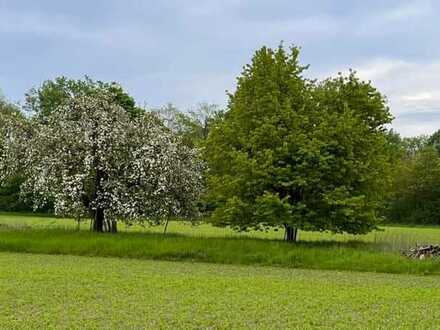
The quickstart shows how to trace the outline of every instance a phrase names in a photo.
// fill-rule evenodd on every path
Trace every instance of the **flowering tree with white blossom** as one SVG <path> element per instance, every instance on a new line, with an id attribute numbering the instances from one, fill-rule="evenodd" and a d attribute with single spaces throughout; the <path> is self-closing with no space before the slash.
<path id="1" fill-rule="evenodd" d="M 0 98 L 0 183 L 4 183 L 9 178 L 15 174 L 19 169 L 19 164 L 18 160 L 23 158 L 23 150 L 22 146 L 25 138 L 28 126 L 25 117 L 21 114 L 16 106 L 11 104 Z"/>
<path id="2" fill-rule="evenodd" d="M 93 231 L 116 231 L 117 220 L 129 223 L 146 221 L 158 223 L 171 217 L 192 218 L 197 212 L 196 204 L 202 189 L 202 181 L 201 176 L 202 164 L 197 155 L 196 151 L 185 146 L 151 114 L 143 113 L 133 118 L 122 107 L 115 103 L 109 93 L 104 92 L 91 95 L 76 95 L 45 118 L 35 117 L 31 120 L 32 131 L 25 150 L 25 155 L 22 159 L 22 166 L 27 178 L 23 185 L 23 191 L 29 193 L 32 197 L 36 208 L 41 207 L 50 200 L 54 201 L 55 214 L 72 216 L 78 219 L 93 218 Z"/>

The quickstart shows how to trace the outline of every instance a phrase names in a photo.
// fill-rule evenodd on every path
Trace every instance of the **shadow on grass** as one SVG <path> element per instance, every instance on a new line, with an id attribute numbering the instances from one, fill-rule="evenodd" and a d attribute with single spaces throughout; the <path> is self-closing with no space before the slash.
<path id="1" fill-rule="evenodd" d="M 238 242 L 242 244 L 246 244 L 262 246 L 274 244 L 282 246 L 286 249 L 333 249 L 337 248 L 361 250 L 383 250 L 384 243 L 370 242 L 356 240 L 340 241 L 336 240 L 306 241 L 289 242 L 275 238 L 265 238 L 242 236 L 217 237 L 188 235 L 184 233 L 161 233 L 145 231 L 141 232 L 120 232 L 116 234 L 104 233 L 97 233 L 85 230 L 79 230 L 70 226 L 63 227 L 43 226 L 45 225 L 36 226 L 21 224 L 20 225 L 14 224 L 12 225 L 0 224 L 0 232 L 9 233 L 15 232 L 29 235 L 29 237 L 44 237 L 48 238 L 55 237 L 68 236 L 72 238 L 79 237 L 100 238 L 118 241 L 149 240 L 169 242 L 178 240 L 182 240 L 194 242 L 198 241 L 210 245 L 210 243 L 217 245 L 222 243 L 226 245 L 233 242 Z"/>

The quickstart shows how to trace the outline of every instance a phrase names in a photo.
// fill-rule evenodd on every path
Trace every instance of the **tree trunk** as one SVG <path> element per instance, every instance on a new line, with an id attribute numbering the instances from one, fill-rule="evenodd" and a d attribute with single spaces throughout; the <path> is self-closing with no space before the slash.
<path id="1" fill-rule="evenodd" d="M 113 220 L 111 221 L 110 232 L 113 233 L 117 233 L 117 221 Z"/>
<path id="2" fill-rule="evenodd" d="M 104 210 L 101 208 L 97 208 L 94 213 L 93 230 L 95 232 L 103 232 L 104 230 Z"/>
<path id="3" fill-rule="evenodd" d="M 164 229 L 163 234 L 166 234 L 167 229 L 169 221 L 169 217 L 168 219 L 167 217 Z"/>
<path id="4" fill-rule="evenodd" d="M 288 242 L 295 242 L 297 241 L 297 237 L 298 229 L 289 225 L 285 224 L 285 231 L 284 240 Z"/>
<path id="5" fill-rule="evenodd" d="M 98 206 L 97 207 L 95 211 L 94 209 L 93 230 L 95 232 L 104 232 L 106 229 L 106 222 L 104 214 L 104 209 Z M 96 202 L 99 196 L 101 188 L 101 180 L 103 176 L 103 172 L 98 168 L 96 171 L 95 179 L 95 183 L 92 200 Z M 97 167 L 98 167 L 96 163 L 95 165 Z"/>

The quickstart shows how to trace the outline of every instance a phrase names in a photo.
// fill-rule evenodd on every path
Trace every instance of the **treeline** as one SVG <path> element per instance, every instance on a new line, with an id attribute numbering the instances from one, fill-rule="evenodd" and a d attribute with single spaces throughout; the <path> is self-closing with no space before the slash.
<path id="1" fill-rule="evenodd" d="M 137 106 L 134 100 L 119 84 L 96 81 L 89 78 L 75 80 L 62 77 L 46 82 L 27 93 L 23 107 L 19 108 L 3 100 L 0 104 L 2 143 L 2 164 L 3 182 L 0 194 L 0 207 L 4 210 L 29 210 L 37 207 L 63 215 L 93 219 L 97 231 L 114 231 L 117 221 L 165 223 L 172 217 L 205 220 L 219 226 L 228 226 L 238 230 L 284 228 L 286 240 L 296 240 L 298 230 L 316 230 L 360 234 L 375 229 L 380 222 L 436 223 L 437 194 L 440 165 L 438 136 L 404 139 L 386 127 L 393 120 L 384 97 L 370 82 L 360 80 L 354 71 L 321 81 L 306 79 L 304 74 L 308 67 L 299 63 L 299 47 L 274 49 L 264 47 L 257 51 L 237 79 L 237 90 L 230 94 L 226 109 L 205 103 L 190 111 L 180 111 L 170 104 L 158 109 L 147 109 Z"/>
<path id="2" fill-rule="evenodd" d="M 430 136 L 426 135 L 408 138 L 401 138 L 396 132 L 390 131 L 388 136 L 390 143 L 393 147 L 396 157 L 394 168 L 392 186 L 385 210 L 385 217 L 388 222 L 412 224 L 433 225 L 440 225 L 440 129 Z"/>

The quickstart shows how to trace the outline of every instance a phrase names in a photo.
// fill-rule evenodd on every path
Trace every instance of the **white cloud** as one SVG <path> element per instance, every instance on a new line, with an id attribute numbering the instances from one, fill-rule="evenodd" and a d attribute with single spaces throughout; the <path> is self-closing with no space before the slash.
<path id="1" fill-rule="evenodd" d="M 15 33 L 31 33 L 35 35 L 61 35 L 70 39 L 94 38 L 93 33 L 85 33 L 70 23 L 64 17 L 57 15 L 51 15 L 50 17 L 38 12 L 21 12 L 2 10 L 0 17 L 0 30 L 4 32 Z"/>
<path id="2" fill-rule="evenodd" d="M 197 73 L 191 74 L 177 75 L 172 71 L 163 71 L 154 73 L 140 74 L 136 76 L 131 76 L 121 82 L 124 87 L 138 95 L 143 95 L 137 100 L 140 104 L 155 107 L 171 102 L 180 109 L 186 110 L 199 103 L 213 103 L 224 107 L 228 98 L 225 90 L 232 91 L 235 89 L 234 74 L 229 72 L 205 73 Z M 154 90 L 154 95 L 148 93 Z"/>
<path id="3" fill-rule="evenodd" d="M 421 92 L 419 93 L 418 93 L 410 95 L 404 95 L 402 98 L 403 101 L 416 102 L 431 100 L 433 99 L 433 94 L 430 92 Z"/>
<path id="4" fill-rule="evenodd" d="M 275 21 L 269 26 L 271 32 L 275 34 L 288 33 L 301 33 L 301 35 L 305 35 L 314 34 L 318 35 L 333 33 L 340 31 L 341 27 L 341 23 L 337 21 L 332 17 L 327 15 L 317 15 L 313 16 L 309 16 L 299 19 L 295 19 L 283 22 Z"/>
<path id="5" fill-rule="evenodd" d="M 59 14 L 49 14 L 42 12 L 22 12 L 3 10 L 0 13 L 0 32 L 13 33 L 20 33 L 29 35 L 60 38 L 75 42 L 88 42 L 95 45 L 98 44 L 115 48 L 139 47 L 146 44 L 139 41 L 148 40 L 148 45 L 152 50 L 157 43 L 157 39 L 153 32 L 144 29 L 141 31 L 134 26 L 127 24 L 120 26 L 116 25 L 97 27 L 84 26 L 79 22 L 72 21 L 71 17 Z"/>
<path id="6" fill-rule="evenodd" d="M 179 4 L 181 5 L 180 9 L 191 16 L 200 17 L 206 16 L 215 15 L 233 10 L 241 5 L 241 1 L 237 0 L 225 0 L 221 1 L 213 0 L 206 0 L 202 2 L 196 2 L 192 3 L 188 1 L 183 1 Z"/>
<path id="7" fill-rule="evenodd" d="M 395 130 L 402 136 L 407 137 L 411 137 L 423 135 L 429 135 L 438 130 L 439 128 L 438 123 L 422 124 L 414 122 L 410 123 L 396 119 L 392 125 Z"/>
<path id="8" fill-rule="evenodd" d="M 416 0 L 418 1 L 413 1 L 402 4 L 387 11 L 380 15 L 380 19 L 390 22 L 396 21 L 405 20 L 409 18 L 415 18 L 423 16 L 429 13 L 431 9 L 431 5 L 430 1 Z"/>
<path id="9" fill-rule="evenodd" d="M 393 125 L 402 135 L 406 136 L 422 134 L 429 134 L 440 128 L 440 62 L 421 63 L 405 61 L 400 59 L 377 58 L 372 60 L 349 65 L 357 71 L 359 77 L 365 80 L 370 80 L 374 86 L 378 88 L 387 97 L 391 111 L 395 117 Z M 333 70 L 331 74 L 321 75 L 321 77 L 334 76 L 336 72 L 347 72 L 346 68 L 340 68 L 336 70 Z"/>
<path id="10" fill-rule="evenodd" d="M 368 15 L 355 24 L 353 28 L 355 34 L 362 36 L 367 35 L 371 36 L 377 34 L 381 35 L 391 33 L 396 30 L 401 30 L 403 24 L 405 27 L 414 23 L 414 21 L 418 21 L 433 13 L 431 1 L 429 0 L 415 0 L 402 3 L 397 6 L 388 9 L 376 15 Z"/>
<path id="11" fill-rule="evenodd" d="M 363 79 L 370 80 L 374 80 L 387 79 L 390 77 L 398 75 L 404 70 L 408 69 L 411 65 L 411 64 L 401 60 L 395 60 L 378 58 L 367 62 L 362 63 L 354 68 Z"/>

